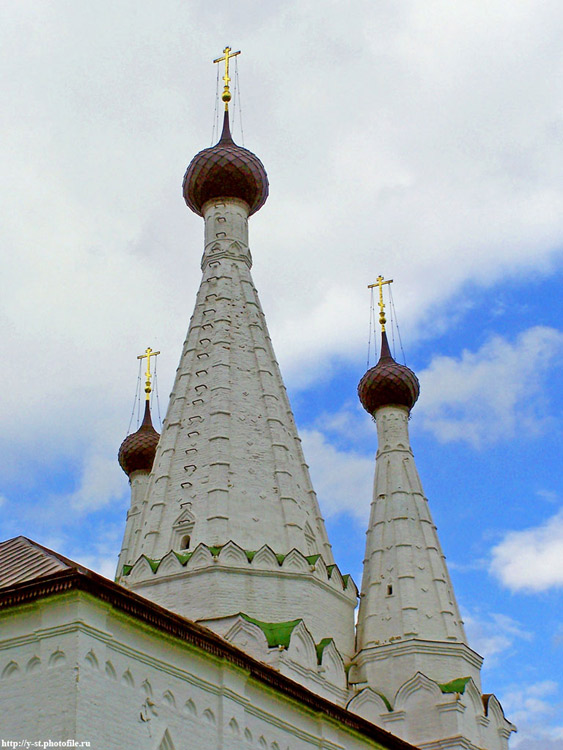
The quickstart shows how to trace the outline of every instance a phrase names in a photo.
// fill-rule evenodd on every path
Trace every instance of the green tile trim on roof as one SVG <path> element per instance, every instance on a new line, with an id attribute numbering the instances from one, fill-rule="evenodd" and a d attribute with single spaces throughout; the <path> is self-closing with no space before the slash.
<path id="1" fill-rule="evenodd" d="M 174 553 L 179 562 L 180 562 L 182 566 L 186 565 L 189 560 L 192 556 L 193 552 L 184 553 L 184 554 L 174 551 Z"/>
<path id="2" fill-rule="evenodd" d="M 447 683 L 441 684 L 437 683 L 443 693 L 456 693 L 463 694 L 465 690 L 467 684 L 471 678 L 469 677 L 465 677 L 461 678 L 457 678 Z"/>
<path id="3" fill-rule="evenodd" d="M 322 657 L 324 650 L 329 643 L 333 642 L 333 638 L 324 638 L 316 645 L 317 659 L 318 664 L 320 665 L 322 661 Z"/>
<path id="4" fill-rule="evenodd" d="M 172 550 L 182 566 L 185 566 L 195 552 L 194 551 L 182 553 L 175 550 Z M 225 545 L 209 546 L 202 543 L 201 546 L 207 548 L 213 557 L 217 557 Z M 156 573 L 163 558 L 159 559 L 155 559 L 142 555 L 148 561 L 152 571 Z M 304 556 L 310 565 L 314 567 L 316 563 L 322 557 L 319 553 L 314 555 Z M 246 555 L 248 562 L 251 564 L 258 550 L 243 550 Z M 128 576 L 135 565 L 124 564 L 122 568 L 122 576 Z M 283 553 L 274 553 L 279 565 L 282 566 L 287 554 Z M 351 578 L 350 574 L 342 575 L 343 585 L 343 589 L 347 588 Z M 327 576 L 330 579 L 335 568 L 337 568 L 336 564 L 327 565 Z"/>
<path id="5" fill-rule="evenodd" d="M 145 555 L 143 555 L 149 564 L 154 574 L 155 573 L 156 573 L 160 564 L 161 560 L 159 559 L 154 559 L 150 558 Z"/>
<path id="6" fill-rule="evenodd" d="M 273 623 L 260 621 L 240 612 L 240 616 L 248 622 L 259 627 L 265 635 L 269 648 L 282 647 L 288 649 L 293 631 L 301 619 L 283 622 Z"/>

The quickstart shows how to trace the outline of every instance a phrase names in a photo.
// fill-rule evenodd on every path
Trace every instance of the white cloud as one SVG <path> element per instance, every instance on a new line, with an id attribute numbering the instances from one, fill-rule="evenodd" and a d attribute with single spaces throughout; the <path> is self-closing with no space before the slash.
<path id="1" fill-rule="evenodd" d="M 88 455 L 82 469 L 79 488 L 65 498 L 69 503 L 74 512 L 87 512 L 103 507 L 112 500 L 123 497 L 124 484 L 122 471 L 117 462 L 115 454 L 106 456 L 94 453 Z"/>
<path id="2" fill-rule="evenodd" d="M 310 466 L 311 477 L 324 514 L 329 516 L 344 512 L 348 512 L 364 523 L 367 522 L 372 496 L 374 469 L 374 460 L 356 453 L 341 451 L 329 443 L 325 435 L 317 430 L 302 430 L 301 435 L 304 451 Z"/>
<path id="3" fill-rule="evenodd" d="M 512 618 L 504 614 L 494 613 L 484 616 L 479 613 L 471 613 L 464 611 L 463 616 L 466 631 L 471 647 L 484 657 L 484 667 L 489 670 L 499 663 L 501 655 L 505 657 L 507 652 L 512 649 L 514 642 L 518 639 L 531 640 L 532 635 L 523 629 L 521 625 Z"/>
<path id="4" fill-rule="evenodd" d="M 543 488 L 537 490 L 536 493 L 537 496 L 549 503 L 554 504 L 559 502 L 559 494 L 552 490 Z"/>
<path id="5" fill-rule="evenodd" d="M 560 709 L 559 688 L 559 684 L 551 679 L 526 685 L 512 686 L 502 695 L 502 703 L 505 714 L 518 726 L 518 733 L 511 741 L 511 746 L 520 750 L 563 750 L 563 725 L 557 723 Z"/>
<path id="6" fill-rule="evenodd" d="M 515 436 L 517 429 L 537 432 L 547 422 L 547 411 L 543 402 L 542 386 L 546 373 L 563 350 L 563 333 L 552 328 L 537 326 L 524 331 L 513 344 L 500 336 L 493 337 L 476 352 L 464 350 L 460 357 L 436 356 L 424 371 L 420 372 L 421 395 L 416 414 L 423 428 L 431 432 L 441 441 L 465 441 L 478 446 Z"/>
<path id="7" fill-rule="evenodd" d="M 563 567 L 560 563 L 563 559 L 563 509 L 540 525 L 519 531 L 509 531 L 502 541 L 493 548 L 490 569 L 491 573 L 499 579 L 501 583 L 513 591 L 538 592 L 553 588 L 563 587 Z"/>

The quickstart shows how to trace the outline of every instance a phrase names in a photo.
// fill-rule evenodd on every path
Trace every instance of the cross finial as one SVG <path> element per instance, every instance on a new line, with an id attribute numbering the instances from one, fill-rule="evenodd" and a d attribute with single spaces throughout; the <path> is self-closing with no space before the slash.
<path id="1" fill-rule="evenodd" d="M 383 293 L 382 289 L 383 285 L 389 284 L 393 282 L 393 280 L 384 280 L 384 276 L 380 275 L 377 278 L 377 279 L 375 284 L 368 285 L 368 289 L 369 288 L 379 287 L 379 300 L 378 305 L 380 309 L 379 320 L 381 327 L 382 332 L 385 332 L 385 325 L 386 321 L 384 309 L 385 309 L 385 305 L 383 299 Z"/>
<path id="2" fill-rule="evenodd" d="M 234 57 L 240 54 L 240 50 L 236 52 L 231 52 L 231 48 L 228 46 L 223 49 L 223 56 L 216 59 L 212 62 L 219 63 L 225 60 L 225 74 L 223 77 L 224 87 L 221 99 L 225 104 L 225 110 L 228 111 L 228 104 L 231 99 L 231 95 L 229 87 L 230 78 L 229 75 L 229 60 Z"/>
<path id="3" fill-rule="evenodd" d="M 147 359 L 147 367 L 145 375 L 146 377 L 145 387 L 146 399 L 148 401 L 150 397 L 151 390 L 151 381 L 150 362 L 150 358 L 156 356 L 161 353 L 159 351 L 155 352 L 149 347 L 148 347 L 143 355 L 138 355 L 137 359 L 141 360 L 145 358 Z"/>

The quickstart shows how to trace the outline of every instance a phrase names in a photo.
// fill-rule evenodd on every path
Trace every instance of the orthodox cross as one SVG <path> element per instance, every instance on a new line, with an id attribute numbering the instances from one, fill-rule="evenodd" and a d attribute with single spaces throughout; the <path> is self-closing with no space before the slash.
<path id="1" fill-rule="evenodd" d="M 383 276 L 379 275 L 377 278 L 376 283 L 368 286 L 369 290 L 379 286 L 379 301 L 378 305 L 380 309 L 379 320 L 381 327 L 382 332 L 386 331 L 385 330 L 385 326 L 386 320 L 384 311 L 385 305 L 383 299 L 383 291 L 382 289 L 383 285 L 389 284 L 393 282 L 393 280 L 384 280 Z"/>
<path id="2" fill-rule="evenodd" d="M 225 110 L 228 110 L 228 104 L 231 100 L 231 96 L 229 87 L 229 83 L 231 79 L 229 76 L 229 60 L 234 57 L 240 54 L 240 50 L 236 52 L 232 53 L 231 48 L 227 46 L 223 51 L 223 56 L 216 59 L 212 62 L 219 63 L 225 60 L 225 74 L 223 77 L 224 87 L 221 99 L 225 104 Z"/>
<path id="3" fill-rule="evenodd" d="M 147 367 L 145 375 L 146 379 L 145 387 L 146 399 L 148 401 L 150 397 L 151 389 L 151 383 L 150 360 L 151 357 L 155 357 L 160 353 L 159 351 L 155 352 L 149 347 L 146 350 L 145 354 L 137 356 L 137 359 L 141 360 L 145 358 L 147 359 Z"/>

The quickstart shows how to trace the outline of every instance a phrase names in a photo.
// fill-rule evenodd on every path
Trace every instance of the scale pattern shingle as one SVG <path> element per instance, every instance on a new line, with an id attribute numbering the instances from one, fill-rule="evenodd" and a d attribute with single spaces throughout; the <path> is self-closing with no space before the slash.
<path id="1" fill-rule="evenodd" d="M 202 150 L 192 160 L 185 174 L 183 185 L 184 198 L 188 206 L 198 215 L 202 215 L 202 206 L 209 200 L 220 198 L 237 198 L 247 202 L 250 216 L 263 206 L 268 196 L 268 181 L 265 169 L 259 158 L 248 150 L 235 144 L 230 135 L 227 112 L 225 114 L 223 132 L 220 140 L 215 146 Z"/>
<path id="2" fill-rule="evenodd" d="M 418 380 L 414 372 L 407 367 L 396 362 L 391 356 L 385 332 L 382 336 L 382 345 L 381 356 L 376 366 L 367 371 L 360 381 L 358 388 L 358 396 L 364 408 L 373 415 L 377 408 L 387 405 L 402 405 L 411 410 L 418 398 L 420 389 Z"/>
<path id="3" fill-rule="evenodd" d="M 151 421 L 149 405 L 148 400 L 146 404 L 144 418 L 140 428 L 135 432 L 126 437 L 119 448 L 118 457 L 119 464 L 125 473 L 129 476 L 135 471 L 143 471 L 150 472 L 153 464 L 157 446 L 160 438 L 159 434 L 154 428 Z"/>

